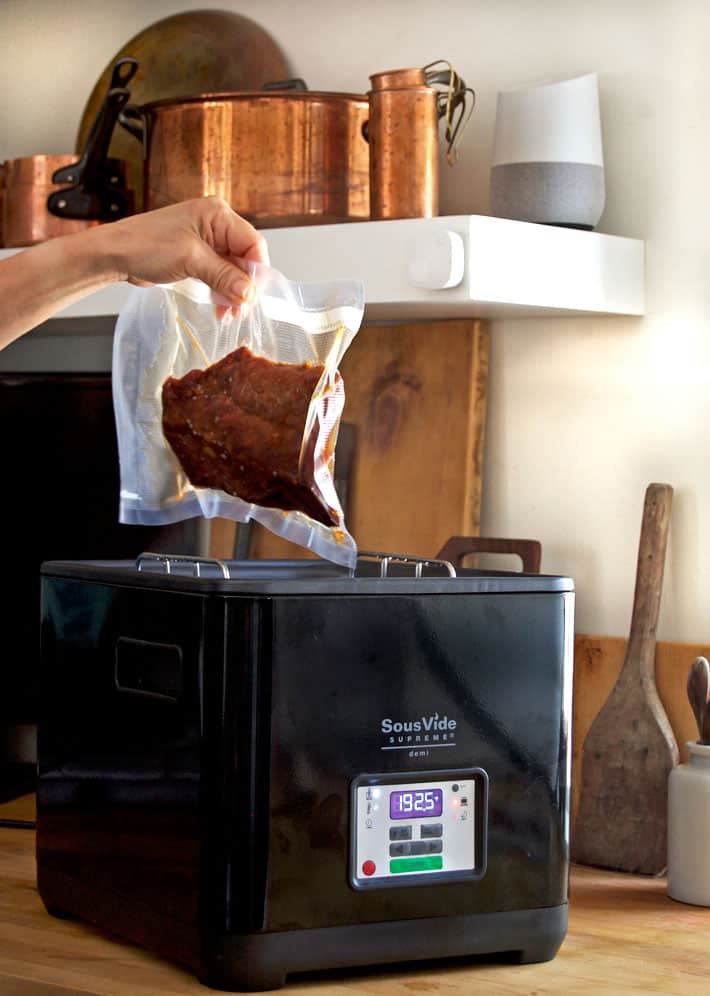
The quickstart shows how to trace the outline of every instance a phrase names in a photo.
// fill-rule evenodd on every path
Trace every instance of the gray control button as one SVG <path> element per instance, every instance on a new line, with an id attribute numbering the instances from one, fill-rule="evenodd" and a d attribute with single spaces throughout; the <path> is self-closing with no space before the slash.
<path id="1" fill-rule="evenodd" d="M 411 842 L 411 855 L 417 855 L 438 853 L 442 853 L 443 849 L 443 843 L 441 839 L 435 840 L 423 840 Z"/>
<path id="2" fill-rule="evenodd" d="M 412 840 L 412 825 L 406 825 L 404 826 L 396 826 L 390 827 L 389 834 L 389 840 Z"/>
<path id="3" fill-rule="evenodd" d="M 413 852 L 413 846 L 417 846 L 407 842 L 403 842 L 399 843 L 390 843 L 389 852 L 392 857 L 409 855 L 412 853 L 422 853 L 420 852 Z"/>
<path id="4" fill-rule="evenodd" d="M 425 824 L 421 826 L 421 838 L 428 838 L 441 837 L 443 833 L 443 826 L 440 822 L 435 824 Z"/>

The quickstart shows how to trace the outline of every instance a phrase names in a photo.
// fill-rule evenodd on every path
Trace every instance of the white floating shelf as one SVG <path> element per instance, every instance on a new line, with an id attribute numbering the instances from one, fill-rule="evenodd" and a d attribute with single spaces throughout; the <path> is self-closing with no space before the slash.
<path id="1" fill-rule="evenodd" d="M 644 242 L 602 234 L 473 215 L 271 230 L 266 233 L 274 266 L 296 280 L 324 280 L 341 276 L 357 277 L 365 281 L 366 315 L 369 320 L 474 317 L 489 318 L 608 314 L 641 315 L 644 309 Z M 411 271 L 429 272 L 434 280 L 446 271 L 446 234 L 452 232 L 462 252 L 462 272 L 459 284 L 442 289 L 424 289 L 413 284 Z"/>
<path id="2" fill-rule="evenodd" d="M 323 281 L 343 277 L 361 279 L 365 285 L 367 320 L 530 317 L 576 315 L 643 315 L 644 306 L 644 242 L 634 239 L 475 215 L 458 215 L 431 218 L 273 229 L 265 231 L 273 265 L 292 280 Z M 130 288 L 119 283 L 91 295 L 59 313 L 58 318 L 88 318 L 118 314 Z M 0 258 L 16 251 L 3 250 Z"/>

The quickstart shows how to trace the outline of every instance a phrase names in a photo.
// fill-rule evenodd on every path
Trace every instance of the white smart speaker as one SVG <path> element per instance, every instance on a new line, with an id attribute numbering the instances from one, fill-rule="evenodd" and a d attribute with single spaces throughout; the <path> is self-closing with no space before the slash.
<path id="1" fill-rule="evenodd" d="M 493 216 L 582 229 L 594 229 L 600 218 L 605 204 L 605 188 L 597 73 L 554 82 L 544 82 L 502 91 L 498 95 L 490 190 L 491 209 Z"/>

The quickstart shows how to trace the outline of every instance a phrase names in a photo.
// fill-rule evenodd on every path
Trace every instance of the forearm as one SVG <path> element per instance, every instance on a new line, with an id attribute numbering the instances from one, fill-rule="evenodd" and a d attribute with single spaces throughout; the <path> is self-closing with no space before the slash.
<path id="1" fill-rule="evenodd" d="M 56 238 L 21 251 L 0 263 L 0 349 L 72 303 L 118 278 L 115 263 L 107 249 L 105 238 L 99 228 L 93 228 L 77 234 Z"/>
<path id="2" fill-rule="evenodd" d="M 23 251 L 0 263 L 0 349 L 78 299 L 112 282 L 124 280 L 139 286 L 178 281 L 188 277 L 203 281 L 239 308 L 249 300 L 254 290 L 250 278 L 240 265 L 245 260 L 268 264 L 268 251 L 264 239 L 246 220 L 237 215 L 225 201 L 214 197 L 204 197 L 90 228 L 72 235 L 59 237 Z"/>

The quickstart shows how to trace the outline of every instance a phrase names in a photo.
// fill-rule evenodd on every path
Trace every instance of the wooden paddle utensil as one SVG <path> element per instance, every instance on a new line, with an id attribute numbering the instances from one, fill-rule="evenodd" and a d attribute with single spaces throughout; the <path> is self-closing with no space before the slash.
<path id="1" fill-rule="evenodd" d="M 571 843 L 572 860 L 580 863 L 644 874 L 661 874 L 667 864 L 667 786 L 669 771 L 679 762 L 678 747 L 655 685 L 655 642 L 673 490 L 668 484 L 650 484 L 646 491 L 638 555 L 636 581 L 629 640 L 624 664 L 613 690 L 592 725 L 583 746 L 578 812 Z"/>

